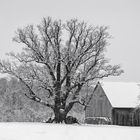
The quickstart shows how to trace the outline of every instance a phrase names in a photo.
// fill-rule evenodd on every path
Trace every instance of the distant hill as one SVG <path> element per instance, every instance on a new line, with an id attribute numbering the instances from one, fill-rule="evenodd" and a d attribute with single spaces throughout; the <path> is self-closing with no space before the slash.
<path id="1" fill-rule="evenodd" d="M 26 97 L 25 97 L 23 93 L 24 91 L 23 87 L 19 81 L 17 79 L 13 78 L 0 78 L 0 122 L 41 122 L 48 119 L 52 114 L 51 110 L 48 108 L 35 102 L 30 100 Z M 75 104 L 73 108 L 69 113 L 68 115 L 71 115 L 77 118 L 78 118 L 79 122 L 82 123 L 84 122 L 84 115 L 85 117 L 84 111 L 84 107 L 78 104 Z M 83 90 L 81 93 L 81 97 L 87 93 L 87 90 Z"/>

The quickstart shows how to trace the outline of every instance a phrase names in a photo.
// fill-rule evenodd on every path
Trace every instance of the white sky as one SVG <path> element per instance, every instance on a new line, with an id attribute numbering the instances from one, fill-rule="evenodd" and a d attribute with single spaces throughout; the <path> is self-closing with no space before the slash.
<path id="1" fill-rule="evenodd" d="M 38 24 L 41 22 L 41 18 L 49 16 L 55 18 L 64 20 L 72 18 L 77 18 L 80 20 L 86 20 L 89 24 L 98 25 L 105 25 L 110 26 L 109 32 L 114 37 L 110 41 L 111 45 L 107 48 L 107 57 L 111 58 L 111 63 L 116 64 L 121 64 L 125 72 L 122 76 L 118 77 L 109 78 L 109 80 L 118 81 L 131 81 L 140 82 L 140 62 L 139 64 L 140 57 L 139 52 L 140 54 L 140 0 L 0 0 L 0 55 L 2 59 L 5 54 L 10 51 L 15 51 L 19 50 L 19 44 L 12 43 L 12 37 L 14 37 L 16 29 L 19 27 L 23 27 L 30 24 Z"/>

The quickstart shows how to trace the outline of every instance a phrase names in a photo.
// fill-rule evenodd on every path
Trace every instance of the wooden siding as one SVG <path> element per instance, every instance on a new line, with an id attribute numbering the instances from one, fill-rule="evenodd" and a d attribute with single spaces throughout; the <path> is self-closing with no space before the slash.
<path id="1" fill-rule="evenodd" d="M 90 101 L 89 102 L 88 106 L 86 107 L 85 114 L 85 123 L 86 121 L 87 120 L 89 119 L 87 118 L 93 118 L 100 117 L 111 118 L 112 116 L 112 108 L 111 104 L 103 90 L 100 84 L 98 84 L 95 90 L 94 91 L 94 92 Z"/>
<path id="2" fill-rule="evenodd" d="M 135 109 L 131 108 L 113 108 L 112 113 L 112 123 L 115 125 L 131 126 L 140 126 L 140 113 L 133 110 Z"/>

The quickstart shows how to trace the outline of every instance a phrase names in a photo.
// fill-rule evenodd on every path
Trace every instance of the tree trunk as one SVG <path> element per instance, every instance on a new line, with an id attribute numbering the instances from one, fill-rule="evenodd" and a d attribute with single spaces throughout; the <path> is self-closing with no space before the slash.
<path id="1" fill-rule="evenodd" d="M 56 108 L 54 112 L 55 115 L 54 122 L 59 123 L 63 123 L 66 118 L 66 114 L 63 109 L 57 108 Z"/>

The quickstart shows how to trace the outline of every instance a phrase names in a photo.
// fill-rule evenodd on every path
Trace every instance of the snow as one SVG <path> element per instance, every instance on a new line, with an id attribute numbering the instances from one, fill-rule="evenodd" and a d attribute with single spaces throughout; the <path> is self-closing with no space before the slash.
<path id="1" fill-rule="evenodd" d="M 140 88 L 138 84 L 139 83 L 131 82 L 102 82 L 101 85 L 104 91 L 107 96 L 113 107 L 124 107 L 125 109 L 125 107 L 129 108 L 127 107 L 133 108 L 139 105 L 140 103 L 139 98 L 138 98 L 140 95 Z"/>
<path id="2" fill-rule="evenodd" d="M 32 123 L 0 123 L 0 140 L 139 140 L 140 138 L 140 128 L 136 127 L 129 127 L 115 126 L 107 125 L 109 126 L 103 125 L 79 125 L 81 126 L 75 125 L 62 125 L 58 124 Z"/>

